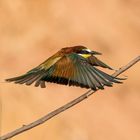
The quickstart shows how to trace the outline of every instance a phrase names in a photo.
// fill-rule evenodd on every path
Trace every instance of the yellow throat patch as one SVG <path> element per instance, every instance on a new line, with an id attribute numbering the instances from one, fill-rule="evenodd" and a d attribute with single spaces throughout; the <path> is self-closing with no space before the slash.
<path id="1" fill-rule="evenodd" d="M 81 57 L 87 58 L 91 56 L 91 54 L 80 54 L 80 56 L 83 56 Z"/>

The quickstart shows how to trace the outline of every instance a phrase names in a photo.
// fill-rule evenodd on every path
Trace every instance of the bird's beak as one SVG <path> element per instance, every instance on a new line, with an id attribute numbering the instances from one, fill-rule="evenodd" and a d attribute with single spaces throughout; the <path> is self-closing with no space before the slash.
<path id="1" fill-rule="evenodd" d="M 94 51 L 91 51 L 91 54 L 96 55 L 101 55 L 102 53 Z"/>

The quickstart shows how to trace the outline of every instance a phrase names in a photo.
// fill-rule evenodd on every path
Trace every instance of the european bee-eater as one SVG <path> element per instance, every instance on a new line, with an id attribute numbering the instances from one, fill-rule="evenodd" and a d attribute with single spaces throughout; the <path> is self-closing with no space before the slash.
<path id="1" fill-rule="evenodd" d="M 112 70 L 112 68 L 107 65 L 94 56 L 95 55 L 101 55 L 101 53 L 94 51 L 92 51 L 83 46 L 72 46 L 74 47 L 69 47 L 63 48 L 38 66 L 33 69 L 29 71 L 25 74 L 18 77 L 10 78 L 11 79 L 6 79 L 6 81 L 11 82 L 13 82 L 17 84 L 23 84 L 30 85 L 35 82 L 35 87 L 41 86 L 41 88 L 45 88 L 45 82 L 48 82 L 60 84 L 72 86 L 78 86 L 84 88 L 89 88 L 93 90 L 102 89 L 104 89 L 104 86 L 109 86 L 109 87 L 113 85 L 113 83 L 122 83 L 119 78 L 116 78 L 96 68 L 96 66 L 101 66 L 99 67 L 107 68 Z"/>

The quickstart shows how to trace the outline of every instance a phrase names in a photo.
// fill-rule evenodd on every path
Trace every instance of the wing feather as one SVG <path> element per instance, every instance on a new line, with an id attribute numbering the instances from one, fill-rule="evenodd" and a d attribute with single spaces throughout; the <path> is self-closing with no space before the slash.
<path id="1" fill-rule="evenodd" d="M 88 56 L 87 60 L 91 65 L 95 66 L 99 66 L 105 68 L 109 68 L 107 69 L 114 70 L 112 68 L 100 60 L 94 56 L 93 55 L 89 57 Z"/>
<path id="2" fill-rule="evenodd" d="M 92 76 L 90 72 L 87 71 L 89 70 L 85 67 L 82 67 L 83 71 L 84 69 L 84 73 L 83 73 L 85 77 L 86 75 L 86 80 L 89 84 L 89 87 L 95 90 L 96 90 L 97 85 L 97 81 L 95 79 L 93 75 Z"/>
<path id="3" fill-rule="evenodd" d="M 102 85 L 111 86 L 112 86 L 112 83 L 105 78 L 104 76 L 99 73 L 98 74 L 98 70 L 97 72 L 96 69 L 92 67 L 90 67 L 91 72 L 98 80 Z"/>
<path id="4" fill-rule="evenodd" d="M 87 68 L 87 69 L 91 77 L 94 77 L 92 79 L 93 85 L 95 82 L 95 86 L 101 89 L 104 89 L 102 81 L 93 71 L 93 70 L 88 67 Z"/>
<path id="5" fill-rule="evenodd" d="M 46 69 L 47 63 L 47 61 L 45 61 L 45 65 L 42 64 L 32 70 L 28 72 L 24 75 L 17 77 L 8 79 L 5 81 L 14 82 L 20 84 L 24 84 L 29 85 L 33 84 L 35 81 L 35 85 L 36 87 L 40 86 L 41 88 L 45 88 L 45 81 L 49 82 L 54 83 L 72 86 L 78 86 L 84 88 L 90 88 L 94 90 L 99 89 L 104 89 L 104 86 L 112 86 L 113 83 L 121 83 L 120 81 L 121 79 L 113 77 L 96 68 L 86 59 L 74 53 L 66 55 L 65 55 L 55 63 L 52 65 L 50 64 L 51 60 L 49 60 L 49 65 L 50 67 Z M 100 62 L 100 66 L 106 67 L 102 65 Z"/>

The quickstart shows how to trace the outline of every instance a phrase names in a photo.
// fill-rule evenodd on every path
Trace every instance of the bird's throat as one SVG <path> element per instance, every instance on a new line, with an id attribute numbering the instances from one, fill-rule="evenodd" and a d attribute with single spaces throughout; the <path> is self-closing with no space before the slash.
<path id="1" fill-rule="evenodd" d="M 81 56 L 85 58 L 87 58 L 91 56 L 91 54 L 78 54 Z"/>

